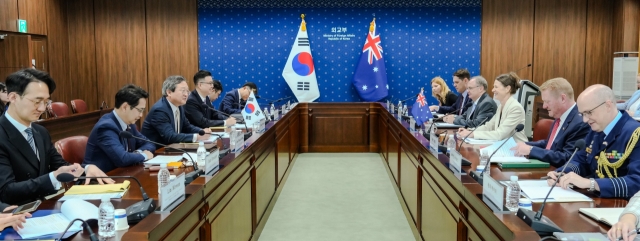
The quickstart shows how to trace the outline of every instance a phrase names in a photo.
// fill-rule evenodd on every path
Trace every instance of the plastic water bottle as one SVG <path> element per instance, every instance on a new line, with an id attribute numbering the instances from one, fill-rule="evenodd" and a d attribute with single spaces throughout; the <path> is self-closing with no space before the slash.
<path id="1" fill-rule="evenodd" d="M 506 202 L 506 207 L 512 212 L 517 212 L 519 208 L 519 203 L 521 194 L 521 190 L 519 185 L 518 182 L 518 176 L 511 176 L 510 181 L 507 187 Z"/>
<path id="2" fill-rule="evenodd" d="M 483 172 L 487 175 L 490 175 L 490 164 L 488 160 L 488 158 L 489 158 L 487 154 L 481 154 L 480 157 L 480 161 L 478 166 L 482 168 L 483 169 L 488 169 Z"/>
<path id="3" fill-rule="evenodd" d="M 456 149 L 456 143 L 454 139 L 454 135 L 452 134 L 450 134 L 447 141 L 447 155 L 450 156 L 451 151 Z"/>
<path id="4" fill-rule="evenodd" d="M 115 211 L 114 207 L 110 201 L 110 198 L 103 198 L 101 203 L 99 207 L 99 217 L 98 221 L 99 225 L 99 237 L 115 237 L 115 226 L 114 211 Z"/>
<path id="5" fill-rule="evenodd" d="M 161 188 L 167 185 L 169 185 L 168 184 L 170 180 L 170 173 L 167 168 L 167 164 L 164 164 L 164 163 L 160 165 L 161 167 L 160 171 L 159 171 L 157 176 L 158 178 L 158 193 L 161 193 Z"/>
<path id="6" fill-rule="evenodd" d="M 199 142 L 199 145 L 197 149 L 197 164 L 199 169 L 203 169 L 205 167 L 206 163 L 206 158 L 207 152 L 203 142 Z"/>
<path id="7" fill-rule="evenodd" d="M 268 108 L 265 107 L 263 111 L 264 116 L 265 114 L 265 118 L 267 121 L 271 120 L 270 114 L 269 113 Z"/>

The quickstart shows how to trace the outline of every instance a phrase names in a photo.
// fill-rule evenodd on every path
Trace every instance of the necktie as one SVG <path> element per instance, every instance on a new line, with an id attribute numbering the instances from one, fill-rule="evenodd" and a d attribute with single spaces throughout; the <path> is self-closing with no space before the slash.
<path id="1" fill-rule="evenodd" d="M 469 120 L 472 119 L 472 116 L 475 110 L 476 106 L 476 104 L 474 103 L 470 112 L 469 111 L 469 115 L 467 115 L 467 119 Z"/>
<path id="2" fill-rule="evenodd" d="M 462 115 L 463 111 L 463 107 L 465 106 L 465 97 L 466 96 L 462 95 L 462 99 L 459 107 L 459 115 Z"/>
<path id="3" fill-rule="evenodd" d="M 37 157 L 38 155 L 37 148 L 36 148 L 34 139 L 33 135 L 32 128 L 26 128 L 25 131 L 27 134 L 27 140 L 32 149 L 36 155 Z"/>
<path id="4" fill-rule="evenodd" d="M 548 150 L 550 150 L 552 144 L 555 139 L 558 128 L 560 123 L 560 119 L 556 119 L 554 123 L 554 125 L 546 147 L 545 149 Z"/>
<path id="5" fill-rule="evenodd" d="M 177 133 L 180 133 L 180 116 L 179 109 L 176 109 L 174 117 L 175 129 Z"/>
<path id="6" fill-rule="evenodd" d="M 132 144 L 135 142 L 130 142 L 128 138 L 125 138 L 125 150 L 128 152 L 132 152 L 134 148 L 133 149 Z M 131 132 L 131 130 L 130 126 L 127 126 L 126 130 L 127 132 Z"/>

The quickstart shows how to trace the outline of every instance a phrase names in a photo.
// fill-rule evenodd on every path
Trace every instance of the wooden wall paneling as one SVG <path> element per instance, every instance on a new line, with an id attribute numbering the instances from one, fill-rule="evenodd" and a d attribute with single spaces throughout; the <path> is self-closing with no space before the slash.
<path id="1" fill-rule="evenodd" d="M 637 52 L 638 48 L 640 20 L 640 0 L 614 0 L 613 27 L 613 37 L 612 35 L 613 52 Z"/>
<path id="2" fill-rule="evenodd" d="M 126 84 L 134 84 L 147 89 L 147 61 L 145 9 L 145 1 L 139 0 L 94 0 L 95 36 L 96 81 L 98 102 L 106 101 L 109 106 L 113 106 L 115 101 L 115 93 Z M 149 105 L 156 102 L 152 100 Z M 162 47 L 166 49 L 167 45 Z"/>
<path id="3" fill-rule="evenodd" d="M 534 47 L 533 80 L 537 85 L 541 85 L 545 81 L 551 78 L 558 77 L 564 77 L 572 84 L 575 93 L 581 93 L 584 88 L 585 64 L 586 24 L 587 2 L 580 0 L 568 0 L 564 1 L 548 0 L 536 0 L 535 5 Z"/>
<path id="4" fill-rule="evenodd" d="M 150 97 L 150 103 L 153 103 L 161 97 L 162 82 L 169 76 L 174 75 L 180 75 L 184 76 L 189 84 L 190 88 L 194 88 L 192 81 L 193 76 L 198 70 L 198 41 L 197 18 L 197 0 L 157 0 L 155 1 L 146 1 L 146 35 L 148 67 L 148 82 L 146 83 Z"/>
<path id="5" fill-rule="evenodd" d="M 97 110 L 102 99 L 98 99 L 96 56 L 95 27 L 94 22 L 94 2 L 82 0 L 67 0 L 68 20 L 69 64 L 68 62 L 69 75 L 68 82 L 71 92 L 70 99 L 84 99 L 89 110 Z M 113 103 L 108 106 L 113 107 Z"/>
<path id="6" fill-rule="evenodd" d="M 534 0 L 507 1 L 503 0 L 482 0 L 482 7 L 481 55 L 480 70 L 481 74 L 485 77 L 489 83 L 489 90 L 491 90 L 494 81 L 497 76 L 504 73 L 517 70 L 533 62 L 534 16 Z M 532 68 L 526 68 L 516 72 L 521 78 L 532 80 Z"/>
<path id="7" fill-rule="evenodd" d="M 26 68 L 30 66 L 31 58 L 30 48 L 31 36 L 29 35 L 8 34 L 4 40 L 0 40 L 0 75 L 1 81 L 4 81 L 8 75 L 12 73 L 21 69 Z"/>
<path id="8" fill-rule="evenodd" d="M 71 99 L 74 99 L 73 90 L 73 83 L 69 76 L 69 39 L 67 7 L 67 1 L 63 0 L 50 0 L 46 1 L 48 34 L 46 38 L 47 62 L 47 70 L 57 84 L 57 88 L 52 95 L 52 99 L 56 101 L 61 101 L 69 104 Z M 92 106 L 88 106 L 90 110 L 97 110 Z M 75 38 L 74 41 L 81 41 Z M 74 24 L 81 24 L 79 23 L 71 23 Z M 91 94 L 95 96 L 92 92 Z"/>
<path id="9" fill-rule="evenodd" d="M 46 0 L 18 0 L 18 18 L 21 19 L 27 20 L 27 32 L 31 34 L 47 35 L 47 12 L 46 7 L 47 5 Z"/>
<path id="10" fill-rule="evenodd" d="M 18 5 L 16 0 L 0 0 L 0 30 L 5 31 L 18 32 L 17 26 L 18 12 Z"/>
<path id="11" fill-rule="evenodd" d="M 585 51 L 586 49 L 585 64 L 585 72 L 584 87 L 600 83 L 611 86 L 612 82 L 612 67 L 613 63 L 612 39 L 613 9 L 613 1 L 589 0 L 587 7 L 587 33 Z M 576 91 L 576 94 L 581 93 Z"/>
<path id="12" fill-rule="evenodd" d="M 48 72 L 48 68 L 47 66 L 48 62 L 46 59 L 47 53 L 48 53 L 47 49 L 46 38 L 42 37 L 32 36 L 32 41 L 30 42 L 30 46 L 32 54 L 32 58 L 31 62 L 32 66 L 39 70 L 46 71 Z"/>

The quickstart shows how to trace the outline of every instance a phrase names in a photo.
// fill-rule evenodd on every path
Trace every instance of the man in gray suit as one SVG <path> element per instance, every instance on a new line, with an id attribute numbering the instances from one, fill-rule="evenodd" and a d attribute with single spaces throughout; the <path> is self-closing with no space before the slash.
<path id="1" fill-rule="evenodd" d="M 481 76 L 475 76 L 468 82 L 467 89 L 468 95 L 473 104 L 463 115 L 457 116 L 455 118 L 451 117 L 445 118 L 445 122 L 451 123 L 464 126 L 468 128 L 474 128 L 483 124 L 489 120 L 495 115 L 497 108 L 495 101 L 486 93 L 488 86 L 488 84 L 485 78 Z"/>

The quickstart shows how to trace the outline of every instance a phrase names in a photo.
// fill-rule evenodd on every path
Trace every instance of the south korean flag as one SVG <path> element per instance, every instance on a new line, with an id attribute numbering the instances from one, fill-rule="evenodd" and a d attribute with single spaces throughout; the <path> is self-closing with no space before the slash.
<path id="1" fill-rule="evenodd" d="M 253 92 L 250 92 L 250 95 L 246 102 L 246 104 L 243 110 L 242 109 L 242 114 L 245 122 L 247 126 L 251 126 L 255 123 L 259 121 L 261 119 L 266 119 L 265 115 L 264 114 L 261 110 L 255 97 Z"/>

